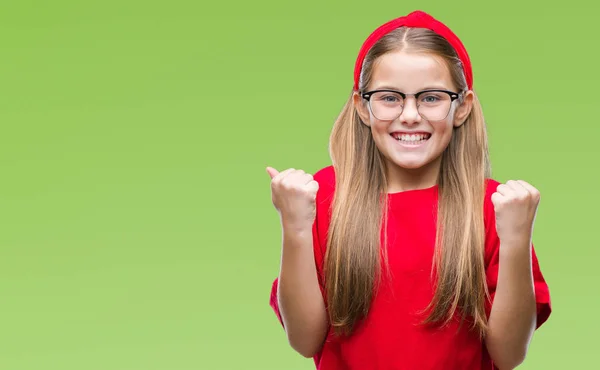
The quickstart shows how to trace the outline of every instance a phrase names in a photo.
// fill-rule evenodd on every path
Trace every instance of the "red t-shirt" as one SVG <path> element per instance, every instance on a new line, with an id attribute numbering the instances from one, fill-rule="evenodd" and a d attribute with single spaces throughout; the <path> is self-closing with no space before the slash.
<path id="1" fill-rule="evenodd" d="M 373 369 L 416 370 L 465 370 L 495 370 L 482 340 L 464 324 L 460 330 L 457 322 L 441 329 L 429 329 L 419 325 L 423 317 L 416 314 L 426 309 L 434 294 L 431 276 L 436 230 L 435 213 L 437 206 L 438 186 L 389 194 L 390 204 L 388 227 L 388 257 L 393 279 L 382 284 L 372 302 L 368 316 L 358 324 L 354 332 L 349 338 L 341 339 L 333 335 L 331 331 L 319 353 L 314 358 L 317 370 L 366 370 Z M 329 166 L 313 175 L 320 187 L 317 196 L 317 215 L 313 228 L 314 254 L 322 291 L 324 287 L 322 277 L 330 210 L 334 189 L 335 176 L 333 167 Z M 499 257 L 499 241 L 495 227 L 494 208 L 490 198 L 499 183 L 488 179 L 484 206 L 484 213 L 486 233 L 485 256 L 487 282 L 493 300 L 497 281 Z M 551 309 L 549 290 L 539 267 L 537 258 L 533 251 L 533 269 L 537 307 L 537 323 L 538 327 L 548 319 Z M 277 302 L 277 278 L 272 285 L 270 304 L 282 323 Z"/>

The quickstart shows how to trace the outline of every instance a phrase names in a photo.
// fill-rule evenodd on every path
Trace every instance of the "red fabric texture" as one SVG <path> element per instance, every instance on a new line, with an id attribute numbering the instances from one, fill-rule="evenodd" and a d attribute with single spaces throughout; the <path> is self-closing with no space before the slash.
<path id="1" fill-rule="evenodd" d="M 419 325 L 424 316 L 418 313 L 424 310 L 433 297 L 433 283 L 431 275 L 436 231 L 436 214 L 439 189 L 435 186 L 430 188 L 389 194 L 390 203 L 388 225 L 388 257 L 393 279 L 384 281 L 373 298 L 369 315 L 359 323 L 354 333 L 349 338 L 338 338 L 330 331 L 320 351 L 314 358 L 316 370 L 368 370 L 372 369 L 423 370 L 445 369 L 450 370 L 496 370 L 483 344 L 477 335 L 464 325 L 459 328 L 458 320 L 443 328 L 432 329 Z M 314 177 L 320 186 L 317 196 L 317 215 L 313 228 L 314 256 L 322 291 L 324 291 L 323 267 L 330 216 L 330 209 L 335 187 L 335 175 L 333 167 L 329 166 L 317 172 Z M 499 183 L 489 178 L 484 204 L 484 218 L 486 231 L 485 248 L 486 280 L 493 300 L 498 275 L 499 253 L 499 240 L 496 232 L 494 212 L 491 196 Z M 542 273 L 534 249 L 532 263 L 534 275 L 538 328 L 547 320 L 551 312 L 550 294 Z M 277 299 L 277 278 L 272 285 L 270 304 L 282 325 Z"/>
<path id="2" fill-rule="evenodd" d="M 445 38 L 453 47 L 457 53 L 462 63 L 467 83 L 469 89 L 473 89 L 473 76 L 470 58 L 462 42 L 455 33 L 444 24 L 430 15 L 422 11 L 415 11 L 405 16 L 399 17 L 382 25 L 372 32 L 362 45 L 357 58 L 354 71 L 354 89 L 358 91 L 360 75 L 365 57 L 373 45 L 385 35 L 394 30 L 402 26 L 418 28 L 425 28 L 430 30 Z"/>

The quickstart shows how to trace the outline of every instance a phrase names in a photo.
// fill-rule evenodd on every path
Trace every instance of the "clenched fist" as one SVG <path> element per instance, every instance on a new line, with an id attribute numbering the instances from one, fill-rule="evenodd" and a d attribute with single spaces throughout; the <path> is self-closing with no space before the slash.
<path id="1" fill-rule="evenodd" d="M 297 170 L 292 168 L 279 172 L 275 168 L 267 167 L 267 171 L 271 178 L 272 203 L 279 213 L 283 224 L 288 227 L 299 230 L 311 230 L 316 214 L 316 196 L 319 186 L 312 176 L 302 170 Z"/>
<path id="2" fill-rule="evenodd" d="M 517 181 L 511 180 L 503 184 L 498 185 L 497 190 L 491 197 L 495 210 L 496 224 L 496 228 L 498 236 L 502 244 L 507 245 L 530 245 L 537 209 L 540 199 L 540 194 L 538 190 L 531 185 L 524 181 L 519 180 Z"/>

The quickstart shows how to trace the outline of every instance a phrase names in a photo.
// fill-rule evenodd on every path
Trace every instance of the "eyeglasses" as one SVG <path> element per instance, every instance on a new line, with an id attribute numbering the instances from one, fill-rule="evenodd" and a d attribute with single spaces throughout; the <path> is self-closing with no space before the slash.
<path id="1" fill-rule="evenodd" d="M 433 89 L 418 92 L 414 94 L 408 94 L 393 90 L 375 90 L 367 92 L 361 94 L 362 98 L 368 101 L 369 106 L 372 113 L 377 119 L 385 121 L 397 119 L 402 114 L 405 102 L 407 97 L 412 96 L 417 100 L 417 109 L 420 116 L 431 121 L 439 121 L 445 119 L 450 111 L 453 102 L 460 97 L 461 93 L 457 93 L 445 90 Z"/>

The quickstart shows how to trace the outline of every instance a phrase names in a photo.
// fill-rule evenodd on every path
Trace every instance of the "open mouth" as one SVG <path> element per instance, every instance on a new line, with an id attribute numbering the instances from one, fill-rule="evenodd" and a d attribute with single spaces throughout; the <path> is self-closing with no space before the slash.
<path id="1" fill-rule="evenodd" d="M 409 145 L 417 145 L 425 143 L 432 135 L 428 133 L 400 133 L 396 132 L 391 134 L 392 137 L 402 144 Z"/>

